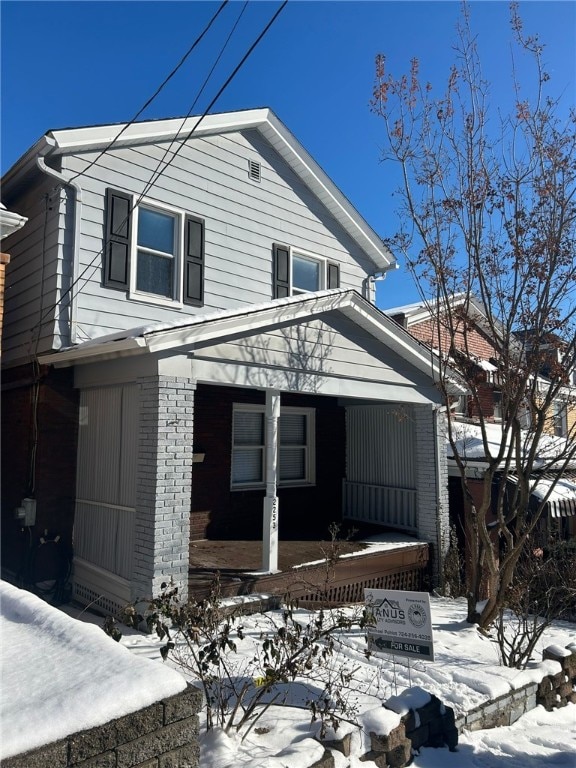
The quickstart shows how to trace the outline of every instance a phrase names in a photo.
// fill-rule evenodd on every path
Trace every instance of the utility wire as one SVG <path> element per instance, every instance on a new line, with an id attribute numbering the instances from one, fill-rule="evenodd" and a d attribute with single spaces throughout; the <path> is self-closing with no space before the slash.
<path id="1" fill-rule="evenodd" d="M 189 135 L 183 140 L 178 138 L 180 132 L 191 115 L 196 105 L 226 49 L 248 5 L 248 0 L 246 0 L 238 17 L 207 76 L 187 113 L 181 121 L 180 128 L 177 132 L 175 138 L 170 142 L 146 186 L 139 196 L 132 209 L 136 208 L 151 188 L 169 166 L 176 156 L 183 143 L 187 141 L 191 134 L 197 129 L 198 122 L 194 127 Z M 180 141 L 180 146 L 173 156 L 165 164 L 166 157 L 171 151 L 173 146 Z M 164 163 L 165 167 L 161 168 Z"/>
<path id="2" fill-rule="evenodd" d="M 172 158 L 166 164 L 165 160 L 175 144 L 184 140 L 176 138 L 192 113 L 208 82 L 226 49 L 248 5 L 248 0 L 246 0 L 238 17 L 216 59 L 186 115 L 184 117 L 181 122 L 181 126 L 175 137 L 166 148 L 162 157 L 159 161 L 150 179 L 136 201 L 131 207 L 131 211 L 138 207 L 146 195 L 177 155 L 179 150 L 175 152 Z M 73 285 L 68 290 L 72 290 L 77 283 L 84 277 L 89 269 L 93 267 L 93 271 L 89 276 L 85 278 L 85 283 L 93 276 L 95 271 L 100 267 L 94 263 L 102 254 L 105 249 L 105 245 L 95 256 L 79 276 Z M 129 213 L 120 225 L 122 227 L 130 215 Z M 56 303 L 50 310 L 54 309 L 57 305 Z M 189 135 L 184 142 L 191 136 Z M 65 293 L 60 299 L 64 298 Z M 162 167 L 165 162 L 165 167 Z"/>
<path id="3" fill-rule="evenodd" d="M 220 6 L 207 25 L 178 63 L 160 85 L 152 96 L 146 102 L 128 123 L 124 125 L 117 135 L 113 139 L 84 170 L 74 175 L 69 181 L 73 181 L 83 175 L 94 165 L 100 160 L 103 155 L 107 153 L 118 140 L 123 133 L 130 127 L 153 101 L 182 66 L 209 30 L 218 16 L 230 0 L 223 0 Z"/>
<path id="4" fill-rule="evenodd" d="M 266 26 L 259 35 L 217 93 L 193 127 L 181 142 L 179 147 L 161 171 L 155 171 L 152 178 L 147 184 L 144 190 L 139 197 L 134 207 L 138 205 L 149 190 L 156 182 L 173 161 L 184 144 L 188 142 L 222 94 L 232 81 L 251 54 L 269 30 L 289 0 L 283 0 L 282 4 L 276 11 Z M 48 308 L 33 330 L 42 325 L 51 312 L 70 294 L 78 283 L 93 266 L 96 270 L 95 263 L 102 255 L 106 247 L 106 243 L 95 255 L 90 263 L 52 306 Z M 111 142 L 86 169 L 72 178 L 76 178 L 86 172 L 110 147 L 115 142 Z M 128 220 L 131 210 L 122 223 Z"/>

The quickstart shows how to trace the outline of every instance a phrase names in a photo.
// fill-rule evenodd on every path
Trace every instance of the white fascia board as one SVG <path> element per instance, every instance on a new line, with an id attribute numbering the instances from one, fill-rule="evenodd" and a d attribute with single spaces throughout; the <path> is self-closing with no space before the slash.
<path id="1" fill-rule="evenodd" d="M 208 115 L 202 119 L 199 115 L 186 118 L 161 119 L 153 121 L 137 122 L 130 125 L 126 123 L 49 131 L 49 135 L 56 141 L 56 152 L 60 154 L 76 150 L 84 151 L 101 149 L 114 142 L 115 146 L 123 146 L 135 143 L 148 143 L 186 137 L 193 131 L 194 137 L 214 133 L 221 133 L 259 127 L 267 118 L 268 108 Z"/>
<path id="2" fill-rule="evenodd" d="M 344 229 L 356 231 L 355 239 L 359 239 L 364 243 L 364 247 L 379 267 L 384 271 L 396 268 L 396 259 L 374 231 L 291 132 L 276 116 L 273 112 L 269 111 L 268 117 L 261 131 L 272 146 L 292 166 L 295 171 L 315 192 L 321 201 L 341 224 L 344 217 L 350 225 Z"/>
<path id="3" fill-rule="evenodd" d="M 38 156 L 44 156 L 53 146 L 53 142 L 48 139 L 47 136 L 42 136 L 26 153 L 19 158 L 16 162 L 3 176 L 1 182 L 2 195 L 3 199 L 7 199 L 12 193 L 12 189 L 17 185 L 20 178 L 24 176 L 37 167 L 36 162 Z"/>
<path id="4" fill-rule="evenodd" d="M 113 335 L 96 339 L 79 346 L 42 356 L 41 362 L 62 366 L 91 361 L 97 358 L 106 359 L 144 352 L 158 353 L 230 336 L 251 335 L 273 325 L 305 321 L 310 318 L 332 311 L 341 311 L 360 327 L 434 381 L 438 373 L 438 365 L 430 351 L 353 290 L 335 289 L 317 294 L 304 294 L 259 305 L 242 307 L 237 309 L 190 319 L 190 323 L 172 328 L 144 329 L 122 332 L 117 338 Z M 454 380 L 454 393 L 466 392 L 465 388 Z"/>
<path id="5" fill-rule="evenodd" d="M 429 348 L 423 345 L 404 329 L 366 301 L 355 295 L 351 303 L 354 312 L 360 316 L 363 322 L 356 322 L 404 359 L 435 381 L 441 380 L 440 362 L 436 354 Z M 459 377 L 457 373 L 453 371 L 452 376 L 448 376 L 443 371 L 442 376 L 446 385 L 449 385 L 450 394 L 463 394 L 468 391 L 464 384 L 458 382 Z"/>
<path id="6" fill-rule="evenodd" d="M 77 363 L 90 363 L 96 359 L 101 360 L 113 359 L 139 353 L 146 350 L 146 340 L 139 337 L 120 340 L 111 344 L 80 345 L 63 350 L 43 354 L 38 357 L 39 364 L 52 365 L 57 368 L 62 367 L 68 367 Z"/>

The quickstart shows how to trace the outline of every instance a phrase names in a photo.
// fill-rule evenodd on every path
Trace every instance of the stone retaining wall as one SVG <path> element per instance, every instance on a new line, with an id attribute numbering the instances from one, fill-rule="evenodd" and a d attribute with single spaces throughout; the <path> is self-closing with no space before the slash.
<path id="1" fill-rule="evenodd" d="M 445 747 L 456 751 L 459 733 L 466 729 L 472 731 L 510 725 L 527 712 L 542 704 L 548 711 L 565 705 L 569 702 L 576 703 L 576 644 L 565 649 L 553 646 L 544 650 L 542 658 L 558 662 L 562 668 L 560 672 L 547 676 L 539 683 L 530 683 L 493 700 L 487 701 L 463 715 L 455 717 L 452 709 L 444 706 L 436 696 L 431 695 L 428 703 L 414 709 L 402 716 L 400 724 L 386 735 L 370 732 L 370 751 L 359 758 L 361 762 L 372 761 L 379 768 L 403 768 L 411 763 L 413 750 L 418 750 L 423 747 Z M 328 747 L 338 750 L 346 756 L 350 755 L 351 737 L 349 733 L 344 738 L 324 743 Z M 334 763 L 324 762 L 321 768 L 333 768 Z"/>
<path id="2" fill-rule="evenodd" d="M 456 719 L 456 727 L 460 733 L 465 729 L 473 731 L 511 725 L 519 719 L 522 715 L 540 705 L 549 711 L 555 708 L 566 706 L 567 702 L 576 703 L 576 650 L 573 646 L 563 649 L 552 646 L 543 650 L 543 659 L 557 661 L 563 668 L 558 674 L 546 676 L 540 683 L 528 684 L 495 699 L 484 703 Z"/>
<path id="3" fill-rule="evenodd" d="M 199 724 L 198 713 L 202 705 L 202 693 L 196 688 L 190 686 L 181 693 L 101 726 L 73 734 L 61 740 L 23 754 L 2 760 L 2 768 L 199 768 Z"/>

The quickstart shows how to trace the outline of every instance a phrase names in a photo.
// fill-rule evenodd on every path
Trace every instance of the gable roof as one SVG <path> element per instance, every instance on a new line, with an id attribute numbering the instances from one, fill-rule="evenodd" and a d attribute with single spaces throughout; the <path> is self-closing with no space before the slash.
<path id="1" fill-rule="evenodd" d="M 419 302 L 399 306 L 383 310 L 388 317 L 401 316 L 406 319 L 408 326 L 412 325 L 428 318 L 434 314 L 436 305 L 436 299 L 430 299 Z M 464 293 L 459 293 L 451 296 L 449 302 L 451 308 L 455 309 L 462 306 L 466 306 L 472 318 L 481 323 L 482 321 L 486 322 L 486 316 L 483 308 L 481 304 L 475 296 Z"/>
<path id="2" fill-rule="evenodd" d="M 492 325 L 501 335 L 501 339 L 505 338 L 507 331 L 499 319 L 493 315 L 491 324 L 486 313 L 486 309 L 477 297 L 470 293 L 463 292 L 451 295 L 448 300 L 449 305 L 452 310 L 462 308 L 466 310 L 468 318 L 489 338 L 493 339 Z M 435 299 L 428 299 L 423 301 L 383 310 L 386 315 L 398 321 L 402 317 L 403 327 L 408 328 L 429 318 L 434 317 L 437 305 Z M 522 347 L 515 335 L 509 337 L 509 348 L 521 359 L 523 351 Z"/>
<path id="3" fill-rule="evenodd" d="M 132 146 L 177 139 L 185 139 L 193 132 L 192 138 L 253 129 L 259 132 L 318 198 L 342 227 L 360 246 L 380 270 L 385 271 L 396 267 L 396 260 L 382 240 L 291 132 L 269 108 L 262 108 L 208 115 L 204 118 L 197 116 L 121 124 L 103 125 L 49 131 L 17 161 L 2 180 L 3 192 L 7 194 L 20 177 L 34 166 L 37 156 L 56 156 L 74 152 L 103 150 L 113 141 L 115 147 Z"/>
<path id="4" fill-rule="evenodd" d="M 107 335 L 60 351 L 42 355 L 39 359 L 41 363 L 62 367 L 133 355 L 168 351 L 203 342 L 221 340 L 231 336 L 253 335 L 273 324 L 300 323 L 331 311 L 339 311 L 432 380 L 436 380 L 438 361 L 427 346 L 417 340 L 353 290 L 335 289 L 299 295 L 254 305 L 247 305 L 233 309 L 180 318 L 173 322 L 140 327 Z M 458 383 L 454 374 L 454 392 L 464 392 L 464 386 Z"/>

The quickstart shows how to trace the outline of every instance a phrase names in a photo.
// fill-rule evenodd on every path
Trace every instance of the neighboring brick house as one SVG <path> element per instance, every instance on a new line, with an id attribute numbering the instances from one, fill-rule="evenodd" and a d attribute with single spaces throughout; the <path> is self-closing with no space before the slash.
<path id="1" fill-rule="evenodd" d="M 385 310 L 386 314 L 407 330 L 415 337 L 433 349 L 440 350 L 444 356 L 462 354 L 471 368 L 477 384 L 477 403 L 469 395 L 463 395 L 452 401 L 452 411 L 459 416 L 475 418 L 479 411 L 486 420 L 498 422 L 502 417 L 502 397 L 497 365 L 498 352 L 491 337 L 490 328 L 483 315 L 482 309 L 473 298 L 467 300 L 463 297 L 456 297 L 453 306 L 452 318 L 453 330 L 449 330 L 446 324 L 431 317 L 431 311 L 424 302 Z"/>
<path id="2" fill-rule="evenodd" d="M 500 353 L 494 341 L 492 330 L 481 305 L 474 297 L 462 294 L 453 297 L 450 306 L 450 321 L 434 315 L 430 305 L 424 302 L 387 309 L 386 314 L 417 338 L 446 358 L 461 356 L 460 363 L 466 364 L 468 377 L 475 382 L 474 398 L 470 392 L 456 399 L 451 397 L 449 405 L 455 418 L 455 433 L 466 434 L 468 442 L 474 446 L 469 452 L 467 488 L 478 504 L 484 494 L 481 466 L 483 450 L 479 428 L 475 429 L 480 415 L 487 426 L 488 440 L 495 452 L 502 437 L 502 384 L 498 364 Z M 544 517 L 542 535 L 547 535 L 552 531 L 568 536 L 576 536 L 576 466 L 566 470 L 556 492 L 550 497 L 547 513 Z M 465 502 L 458 469 L 447 443 L 449 476 L 451 523 L 457 527 L 461 548 L 465 548 L 466 535 L 464 521 L 469 518 L 465 513 Z M 547 421 L 545 428 L 549 435 L 575 439 L 575 409 L 566 405 L 574 402 L 572 390 L 567 386 L 565 390 L 566 397 L 559 397 L 554 403 L 554 410 Z M 543 365 L 536 385 L 544 391 L 549 386 L 553 365 Z M 525 334 L 518 336 L 510 353 L 521 360 L 525 353 Z M 548 478 L 542 478 L 535 491 L 535 504 L 548 488 Z M 527 411 L 524 416 L 527 424 L 530 417 Z M 558 352 L 553 361 L 560 360 Z"/>
<path id="3" fill-rule="evenodd" d="M 280 120 L 267 108 L 193 118 L 48 131 L 3 178 L 3 200 L 29 216 L 32 238 L 12 237 L 4 336 L 3 431 L 11 450 L 3 452 L 3 566 L 17 568 L 23 539 L 12 516 L 25 496 L 37 502 L 33 535 L 49 527 L 73 553 L 75 597 L 86 602 L 104 595 L 103 606 L 111 610 L 140 595 L 154 593 L 169 578 L 186 590 L 190 537 L 262 539 L 265 571 L 276 570 L 278 538 L 326 533 L 330 522 L 351 519 L 406 530 L 431 543 L 437 571 L 448 541 L 446 463 L 441 440 L 440 395 L 427 349 L 374 306 L 374 280 L 396 264 L 387 247 Z"/>

